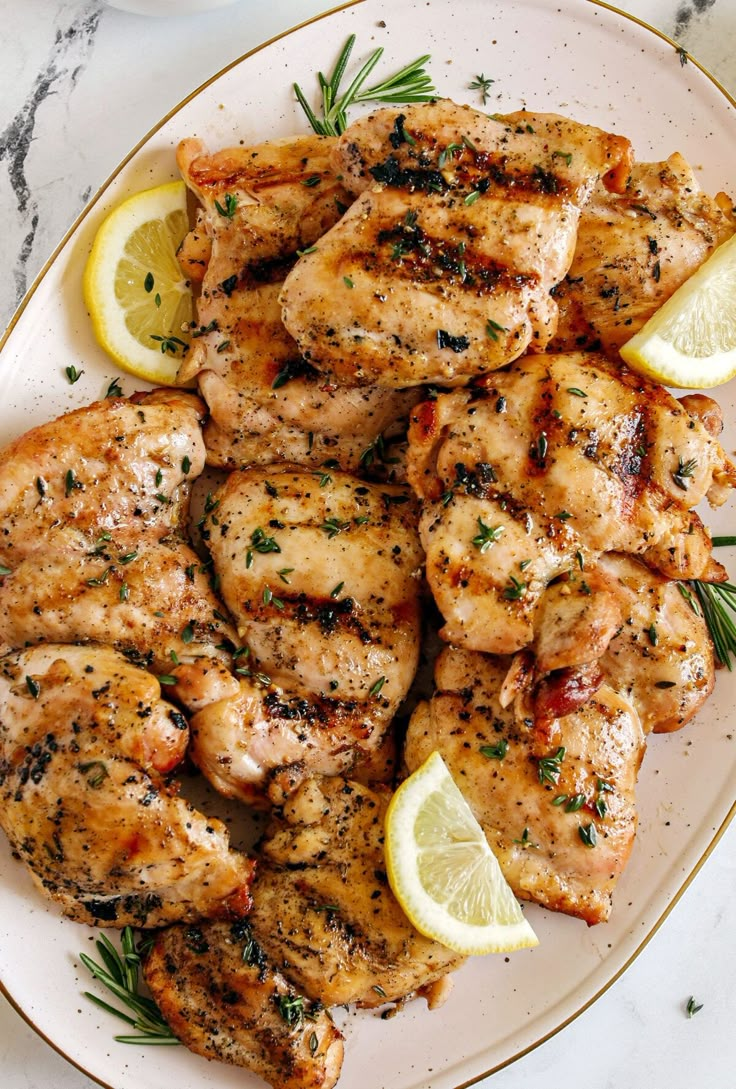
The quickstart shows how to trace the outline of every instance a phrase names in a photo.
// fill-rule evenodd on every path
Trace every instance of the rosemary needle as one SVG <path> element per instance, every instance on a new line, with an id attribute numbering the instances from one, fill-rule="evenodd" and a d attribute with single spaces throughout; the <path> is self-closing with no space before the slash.
<path id="1" fill-rule="evenodd" d="M 383 48 L 379 47 L 367 59 L 345 91 L 341 92 L 340 88 L 355 42 L 355 35 L 351 35 L 346 41 L 329 78 L 319 71 L 317 76 L 322 98 L 322 119 L 315 114 L 298 83 L 293 85 L 295 94 L 313 130 L 320 135 L 340 135 L 347 126 L 347 109 L 353 105 L 368 102 L 378 102 L 400 104 L 430 101 L 437 96 L 431 79 L 422 66 L 429 60 L 429 55 L 423 55 L 383 81 L 369 88 L 364 88 L 365 82 L 383 54 Z"/>
<path id="2" fill-rule="evenodd" d="M 80 952 L 80 960 L 94 978 L 99 980 L 130 1012 L 133 1016 L 112 1005 L 90 992 L 83 992 L 85 997 L 101 1008 L 122 1020 L 138 1031 L 134 1034 L 114 1036 L 117 1042 L 136 1044 L 179 1044 L 178 1040 L 164 1019 L 154 1001 L 138 992 L 139 967 L 141 962 L 140 951 L 136 948 L 133 929 L 126 926 L 121 933 L 121 953 L 117 950 L 104 934 L 95 943 L 97 951 L 103 963 L 99 964 L 86 954 Z"/>
<path id="3" fill-rule="evenodd" d="M 693 610 L 701 613 L 705 621 L 712 639 L 716 656 L 719 662 L 731 671 L 733 667 L 733 659 L 736 655 L 736 585 L 730 582 L 718 583 L 693 580 L 680 584 L 681 591 Z"/>

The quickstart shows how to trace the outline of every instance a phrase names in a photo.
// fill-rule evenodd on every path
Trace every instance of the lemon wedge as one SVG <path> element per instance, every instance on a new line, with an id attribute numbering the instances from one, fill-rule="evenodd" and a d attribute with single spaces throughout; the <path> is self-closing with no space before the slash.
<path id="1" fill-rule="evenodd" d="M 386 815 L 385 855 L 390 886 L 406 915 L 419 932 L 465 955 L 507 952 L 539 944 L 507 882 L 481 828 L 439 753 L 435 752 L 403 782 L 393 796 Z"/>
<path id="2" fill-rule="evenodd" d="M 133 195 L 111 211 L 98 230 L 86 265 L 83 282 L 84 297 L 98 342 L 121 368 L 154 384 L 175 384 L 178 370 L 189 343 L 188 331 L 193 311 L 192 291 L 176 259 L 177 250 L 188 229 L 185 184 L 181 181 L 175 181 Z"/>
<path id="3" fill-rule="evenodd" d="M 620 350 L 621 357 L 633 369 L 665 385 L 680 388 L 711 388 L 726 382 L 736 375 L 736 235 L 719 246 L 704 263 L 662 306 Z"/>

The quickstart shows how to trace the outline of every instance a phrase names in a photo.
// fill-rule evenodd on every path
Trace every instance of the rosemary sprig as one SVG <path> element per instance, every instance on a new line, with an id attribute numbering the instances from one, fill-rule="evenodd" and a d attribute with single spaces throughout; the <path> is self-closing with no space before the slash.
<path id="1" fill-rule="evenodd" d="M 133 929 L 128 926 L 121 931 L 121 953 L 103 933 L 95 945 L 103 963 L 99 964 L 84 953 L 80 953 L 80 960 L 94 978 L 99 980 L 134 1016 L 128 1014 L 104 1001 L 91 992 L 83 992 L 85 997 L 101 1008 L 122 1020 L 138 1031 L 134 1034 L 114 1036 L 117 1042 L 135 1044 L 161 1044 L 170 1045 L 179 1043 L 152 999 L 138 993 L 139 970 L 141 962 L 140 951 L 136 947 Z"/>
<path id="2" fill-rule="evenodd" d="M 733 660 L 736 656 L 736 584 L 728 582 L 718 583 L 692 580 L 680 585 L 684 595 L 695 612 L 699 609 L 706 622 L 714 647 L 717 660 L 731 672 L 733 665 Z"/>
<path id="3" fill-rule="evenodd" d="M 340 54 L 330 77 L 326 78 L 322 72 L 318 72 L 317 76 L 322 98 L 321 106 L 322 118 L 318 117 L 307 101 L 303 91 L 297 83 L 293 85 L 294 92 L 312 128 L 318 135 L 338 136 L 347 128 L 347 110 L 355 104 L 374 102 L 401 104 L 430 101 L 437 96 L 430 77 L 423 67 L 429 59 L 429 55 L 423 55 L 393 75 L 371 87 L 364 88 L 365 82 L 383 54 L 383 47 L 377 48 L 367 59 L 345 91 L 341 92 L 340 88 L 355 41 L 355 35 L 350 35 Z"/>

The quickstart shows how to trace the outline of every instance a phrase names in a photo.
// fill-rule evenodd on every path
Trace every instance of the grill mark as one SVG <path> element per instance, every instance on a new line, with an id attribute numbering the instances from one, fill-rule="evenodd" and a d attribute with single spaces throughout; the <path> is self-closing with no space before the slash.
<path id="1" fill-rule="evenodd" d="M 246 265 L 236 274 L 231 275 L 211 289 L 209 295 L 223 294 L 230 298 L 234 292 L 248 292 L 265 285 L 281 284 L 291 270 L 297 259 L 295 253 L 258 260 Z"/>
<path id="2" fill-rule="evenodd" d="M 198 171 L 194 168 L 190 168 L 189 175 L 193 183 L 204 191 L 210 190 L 213 197 L 217 195 L 216 191 L 235 188 L 254 195 L 259 192 L 286 185 L 303 186 L 306 180 L 313 177 L 320 177 L 320 183 L 313 188 L 319 192 L 323 192 L 325 188 L 324 183 L 328 182 L 331 188 L 337 187 L 338 182 L 330 172 L 319 168 L 310 169 L 306 166 L 298 171 L 265 174 L 261 176 L 255 175 L 243 170 L 221 171 L 204 170 Z"/>
<path id="3" fill-rule="evenodd" d="M 422 149 L 418 153 L 414 148 L 402 161 L 396 154 L 389 154 L 385 160 L 368 167 L 374 179 L 389 188 L 442 194 L 451 191 L 455 193 L 472 193 L 513 196 L 523 199 L 533 196 L 538 201 L 540 197 L 551 199 L 553 203 L 560 203 L 573 195 L 574 188 L 567 178 L 541 163 L 532 164 L 531 168 L 519 168 L 509 165 L 509 155 L 464 148 L 461 156 L 450 160 L 454 178 L 450 182 L 437 165 L 441 151 L 435 158 Z M 436 141 L 432 141 L 432 151 L 436 150 Z"/>
<path id="4" fill-rule="evenodd" d="M 305 593 L 291 598 L 278 594 L 279 605 L 246 603 L 249 612 L 256 620 L 290 621 L 298 625 L 317 624 L 322 634 L 328 636 L 349 633 L 356 635 L 363 645 L 367 645 L 374 641 L 374 637 L 362 622 L 356 611 L 355 602 L 349 597 L 337 599 L 308 597 Z"/>
<path id="5" fill-rule="evenodd" d="M 264 697 L 263 705 L 266 716 L 273 720 L 281 719 L 295 723 L 303 722 L 306 726 L 329 729 L 339 729 L 346 723 L 355 737 L 364 739 L 369 737 L 373 728 L 365 722 L 365 713 L 356 701 L 342 700 L 325 697 L 283 697 L 272 691 Z"/>
<path id="6" fill-rule="evenodd" d="M 375 237 L 379 245 L 385 247 L 385 253 L 368 249 L 354 252 L 355 260 L 378 277 L 382 276 L 425 284 L 444 283 L 467 291 L 477 297 L 491 295 L 497 292 L 536 289 L 541 281 L 538 273 L 513 272 L 510 267 L 488 256 L 466 251 L 462 245 L 452 241 L 433 237 L 420 228 L 400 225 L 379 231 Z"/>
<path id="7" fill-rule="evenodd" d="M 531 479 L 545 476 L 550 461 L 554 460 L 555 446 L 560 445 L 561 429 L 564 425 L 563 421 L 554 415 L 554 408 L 557 385 L 552 378 L 551 372 L 546 370 L 544 381 L 540 381 L 536 403 L 531 418 L 534 430 L 527 457 L 526 475 Z"/>

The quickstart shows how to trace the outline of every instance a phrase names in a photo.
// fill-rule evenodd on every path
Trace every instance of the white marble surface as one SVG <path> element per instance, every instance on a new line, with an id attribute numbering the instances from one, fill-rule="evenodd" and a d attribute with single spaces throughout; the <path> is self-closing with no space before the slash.
<path id="1" fill-rule="evenodd" d="M 0 197 L 4 276 L 0 285 L 0 329 L 8 320 L 21 297 L 87 200 L 140 137 L 188 92 L 250 47 L 334 5 L 327 0 L 246 0 L 206 14 L 154 20 L 117 11 L 95 0 L 0 0 Z M 498 1089 L 561 1089 L 569 1084 L 591 1089 L 690 1089 L 694 1085 L 728 1089 L 736 1084 L 736 940 L 736 827 L 730 828 L 656 934 L 626 973 L 589 1009 L 549 1041 L 481 1084 Z M 676 38 L 732 91 L 736 90 L 736 4 L 729 0 L 621 0 L 619 5 Z M 95 1084 L 47 1047 L 0 996 L 0 1084 L 3 1089 L 91 1089 Z M 704 1007 L 693 1019 L 685 1014 L 690 994 Z"/>

